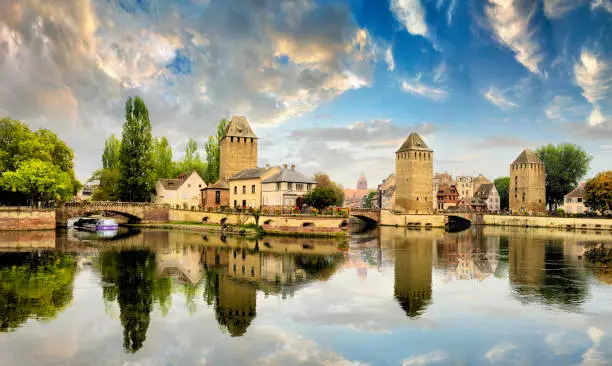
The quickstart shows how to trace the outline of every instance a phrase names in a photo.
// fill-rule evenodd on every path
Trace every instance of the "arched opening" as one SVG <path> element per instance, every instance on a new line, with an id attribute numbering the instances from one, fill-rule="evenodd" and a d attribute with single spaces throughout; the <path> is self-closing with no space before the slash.
<path id="1" fill-rule="evenodd" d="M 219 223 L 222 226 L 226 226 L 227 218 L 222 218 Z"/>
<path id="2" fill-rule="evenodd" d="M 343 230 L 344 230 L 348 229 L 349 223 L 347 220 L 344 220 L 340 223 L 339 228 Z"/>
<path id="3" fill-rule="evenodd" d="M 202 223 L 204 224 L 208 222 L 209 218 L 210 217 L 206 216 L 202 218 Z"/>
<path id="4" fill-rule="evenodd" d="M 270 225 L 274 222 L 273 221 L 272 219 L 269 219 L 264 221 L 264 225 Z"/>
<path id="5" fill-rule="evenodd" d="M 305 222 L 301 225 L 304 227 L 313 227 L 315 226 L 313 222 Z"/>

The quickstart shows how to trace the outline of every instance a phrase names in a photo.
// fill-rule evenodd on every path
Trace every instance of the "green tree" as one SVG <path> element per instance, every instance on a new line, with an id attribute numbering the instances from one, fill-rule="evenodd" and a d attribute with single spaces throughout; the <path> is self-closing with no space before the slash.
<path id="1" fill-rule="evenodd" d="M 333 192 L 335 199 L 333 205 L 342 206 L 344 202 L 344 192 L 342 186 L 332 181 L 327 174 L 323 173 L 317 173 L 314 175 L 314 179 L 317 183 L 317 188 L 325 188 L 329 189 Z"/>
<path id="2" fill-rule="evenodd" d="M 66 201 L 73 197 L 75 192 L 74 184 L 69 173 L 61 170 L 50 162 L 36 159 L 32 159 L 21 163 L 16 171 L 7 171 L 3 173 L 0 180 L 0 184 L 7 190 L 21 193 L 30 199 L 33 205 L 53 201 Z"/>
<path id="3" fill-rule="evenodd" d="M 369 192 L 367 196 L 366 195 L 364 199 L 363 206 L 365 208 L 372 208 L 373 201 L 375 200 L 376 196 L 376 192 Z"/>
<path id="4" fill-rule="evenodd" d="M 125 119 L 121 141 L 120 158 L 120 170 L 119 185 L 120 197 L 122 201 L 133 202 L 144 202 L 150 200 L 150 195 L 154 186 L 152 150 L 152 137 L 148 111 L 144 102 L 139 96 L 127 99 L 125 110 Z"/>
<path id="5" fill-rule="evenodd" d="M 209 136 L 208 140 L 205 145 L 207 167 L 206 172 L 203 178 L 207 184 L 215 183 L 219 180 L 220 164 L 220 144 L 226 132 L 228 123 L 230 123 L 225 119 L 221 119 L 217 126 L 216 137 Z"/>
<path id="6" fill-rule="evenodd" d="M 114 169 L 119 169 L 120 159 L 121 145 L 121 141 L 113 134 L 105 141 L 105 145 L 102 157 L 102 163 L 103 169 L 113 170 Z"/>
<path id="7" fill-rule="evenodd" d="M 498 193 L 500 197 L 500 209 L 505 210 L 509 209 L 509 195 L 510 177 L 498 177 L 493 182 Z"/>
<path id="8" fill-rule="evenodd" d="M 95 172 L 92 176 L 91 180 L 99 180 L 99 185 L 97 189 L 93 192 L 92 200 L 97 201 L 117 201 L 120 199 L 119 182 L 120 173 L 118 169 L 100 169 Z"/>
<path id="9" fill-rule="evenodd" d="M 304 200 L 306 204 L 319 210 L 321 210 L 333 205 L 337 204 L 337 197 L 335 192 L 330 188 L 322 188 L 318 187 L 313 190 L 304 196 Z"/>
<path id="10" fill-rule="evenodd" d="M 585 185 L 585 191 L 584 202 L 586 206 L 595 211 L 599 211 L 603 213 L 612 210 L 612 171 L 606 171 L 600 173 L 593 178 L 588 180 Z"/>
<path id="11" fill-rule="evenodd" d="M 153 149 L 154 153 L 153 154 L 155 173 L 155 180 L 162 178 L 171 178 L 175 177 L 176 169 L 172 160 L 172 150 L 170 145 L 165 136 L 160 139 L 158 138 L 154 140 Z"/>
<path id="12" fill-rule="evenodd" d="M 193 139 L 190 138 L 185 151 L 185 155 L 182 161 L 179 165 L 182 173 L 190 173 L 195 169 L 202 178 L 206 173 L 206 163 L 202 161 L 200 156 L 197 150 L 197 142 Z"/>
<path id="13" fill-rule="evenodd" d="M 27 125 L 19 121 L 10 119 L 10 117 L 0 118 L 0 173 L 7 171 L 15 171 L 19 162 L 23 160 L 22 156 L 21 143 L 31 138 L 31 132 Z"/>
<path id="14" fill-rule="evenodd" d="M 563 196 L 576 188 L 580 180 L 588 171 L 592 158 L 579 146 L 567 143 L 563 143 L 556 146 L 551 144 L 537 148 L 536 153 L 543 162 L 546 169 L 546 199 L 547 203 L 551 209 L 563 202 Z"/>

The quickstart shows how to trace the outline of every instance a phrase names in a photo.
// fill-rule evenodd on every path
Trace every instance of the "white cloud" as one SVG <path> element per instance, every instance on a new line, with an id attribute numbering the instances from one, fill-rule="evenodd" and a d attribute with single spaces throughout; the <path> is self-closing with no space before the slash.
<path id="1" fill-rule="evenodd" d="M 419 366 L 434 364 L 439 364 L 448 359 L 448 355 L 444 352 L 439 350 L 440 351 L 436 351 L 429 353 L 420 355 L 416 355 L 409 358 L 404 359 L 402 363 L 403 366 L 410 366 L 414 365 Z"/>
<path id="2" fill-rule="evenodd" d="M 445 62 L 441 62 L 434 70 L 433 81 L 435 83 L 440 83 L 444 81 L 446 77 L 447 67 Z"/>
<path id="3" fill-rule="evenodd" d="M 428 28 L 425 19 L 425 11 L 420 1 L 421 0 L 391 0 L 391 10 L 397 19 L 404 24 L 408 32 L 414 35 L 419 35 L 428 38 Z"/>
<path id="4" fill-rule="evenodd" d="M 604 111 L 612 108 L 612 103 L 609 102 L 612 97 L 612 66 L 602 57 L 587 49 L 582 49 L 579 61 L 575 62 L 574 69 L 575 79 L 577 84 L 582 90 L 582 94 L 587 101 L 594 107 L 588 119 L 588 125 L 593 126 L 600 125 L 606 123 L 609 119 Z"/>
<path id="5" fill-rule="evenodd" d="M 549 18 L 554 19 L 559 18 L 579 7 L 587 3 L 590 0 L 544 0 L 544 9 L 545 15 Z"/>
<path id="6" fill-rule="evenodd" d="M 602 114 L 599 108 L 600 107 L 595 107 L 589 117 L 588 120 L 589 125 L 592 126 L 600 125 L 606 121 L 606 119 Z"/>
<path id="7" fill-rule="evenodd" d="M 570 96 L 564 95 L 556 95 L 551 101 L 545 110 L 546 117 L 552 120 L 567 121 L 573 121 L 584 117 L 587 113 L 587 105 L 578 103 L 575 99 Z"/>
<path id="8" fill-rule="evenodd" d="M 393 47 L 388 47 L 385 53 L 385 60 L 387 64 L 387 69 L 390 71 L 394 71 L 395 67 L 395 62 L 393 57 L 392 48 Z"/>
<path id="9" fill-rule="evenodd" d="M 594 344 L 584 353 L 582 357 L 582 361 L 581 365 L 586 366 L 595 366 L 604 365 L 608 363 L 607 357 L 599 348 L 600 343 L 603 336 L 605 336 L 606 332 L 599 328 L 591 326 L 588 330 L 588 334 Z"/>
<path id="10" fill-rule="evenodd" d="M 508 353 L 518 348 L 514 345 L 506 342 L 504 342 L 495 346 L 486 352 L 485 357 L 488 361 L 493 363 L 501 361 L 505 359 L 508 355 Z"/>
<path id="11" fill-rule="evenodd" d="M 449 27 L 451 26 L 453 17 L 455 12 L 456 6 L 456 0 L 450 0 L 450 3 L 447 10 L 447 24 Z"/>
<path id="12" fill-rule="evenodd" d="M 594 0 L 592 4 L 591 5 L 592 9 L 595 10 L 600 9 L 600 8 L 612 13 L 612 0 Z"/>
<path id="13" fill-rule="evenodd" d="M 421 82 L 421 73 L 415 79 L 411 80 L 406 80 L 402 81 L 401 88 L 403 91 L 414 95 L 417 95 L 439 101 L 445 100 L 448 96 L 448 92 L 442 89 L 431 86 Z"/>
<path id="14" fill-rule="evenodd" d="M 507 97 L 499 90 L 491 86 L 484 95 L 485 98 L 495 105 L 504 110 L 512 108 L 519 108 L 519 105 L 507 99 Z"/>
<path id="15" fill-rule="evenodd" d="M 540 64 L 544 59 L 544 52 L 536 39 L 534 39 L 535 31 L 530 26 L 531 21 L 537 9 L 538 3 L 533 1 L 531 6 L 526 6 L 524 2 L 520 2 L 512 0 L 488 0 L 488 4 L 485 9 L 488 20 L 497 42 L 510 49 L 514 52 L 516 60 L 531 72 L 537 74 L 541 74 Z"/>

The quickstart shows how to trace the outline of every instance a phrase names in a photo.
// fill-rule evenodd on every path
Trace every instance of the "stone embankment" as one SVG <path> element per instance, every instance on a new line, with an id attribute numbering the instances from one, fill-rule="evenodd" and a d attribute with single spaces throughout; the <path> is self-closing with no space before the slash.
<path id="1" fill-rule="evenodd" d="M 35 230 L 48 230 L 55 229 L 56 225 L 55 218 L 55 210 L 36 209 L 20 207 L 2 207 L 0 210 L 0 231 Z"/>

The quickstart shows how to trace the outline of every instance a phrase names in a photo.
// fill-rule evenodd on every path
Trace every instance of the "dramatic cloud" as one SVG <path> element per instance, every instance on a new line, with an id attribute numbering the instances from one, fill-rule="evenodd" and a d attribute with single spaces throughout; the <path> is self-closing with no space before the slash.
<path id="1" fill-rule="evenodd" d="M 436 351 L 421 355 L 416 355 L 409 358 L 403 360 L 402 365 L 405 366 L 421 366 L 437 364 L 441 364 L 448 359 L 448 355 L 442 351 Z"/>
<path id="2" fill-rule="evenodd" d="M 391 0 L 391 10 L 399 21 L 403 23 L 409 33 L 425 37 L 428 38 L 428 28 L 425 19 L 425 12 L 424 8 L 419 0 Z"/>
<path id="3" fill-rule="evenodd" d="M 411 94 L 420 96 L 432 99 L 436 101 L 441 101 L 446 99 L 448 95 L 448 92 L 442 89 L 431 86 L 421 82 L 421 73 L 415 79 L 411 80 L 406 80 L 402 81 L 401 87 L 403 91 Z"/>
<path id="4" fill-rule="evenodd" d="M 87 0 L 63 0 L 50 3 L 39 0 L 0 0 L 0 105 L 14 118 L 26 120 L 34 127 L 51 128 L 76 149 L 77 165 L 81 177 L 94 169 L 100 154 L 104 137 L 120 128 L 125 100 L 128 95 L 141 95 L 149 107 L 154 134 L 168 136 L 174 145 L 192 136 L 202 141 L 212 131 L 220 118 L 243 114 L 255 125 L 274 125 L 312 110 L 347 91 L 370 85 L 376 54 L 369 33 L 356 25 L 347 5 L 340 3 L 317 3 L 313 1 L 211 2 L 206 4 L 158 2 L 91 2 Z M 83 134 L 100 136 L 93 141 L 82 139 Z"/>
<path id="5" fill-rule="evenodd" d="M 395 67 L 395 62 L 393 57 L 392 48 L 393 47 L 389 47 L 385 52 L 385 61 L 387 64 L 387 70 L 392 71 L 394 71 Z"/>
<path id="6" fill-rule="evenodd" d="M 502 109 L 519 108 L 519 105 L 507 99 L 507 97 L 499 90 L 491 86 L 485 94 L 484 92 L 484 97 L 492 103 Z"/>
<path id="7" fill-rule="evenodd" d="M 539 64 L 544 60 L 544 52 L 538 42 L 534 37 L 535 30 L 530 25 L 532 19 L 538 7 L 538 3 L 534 1 L 530 2 L 515 0 L 488 0 L 485 11 L 495 38 L 500 44 L 510 49 L 514 52 L 516 60 L 531 72 L 539 75 L 541 71 Z"/>
<path id="8" fill-rule="evenodd" d="M 587 112 L 586 105 L 580 104 L 570 96 L 564 95 L 558 95 L 554 97 L 545 110 L 546 117 L 552 120 L 567 121 L 574 121 L 584 117 Z"/>
<path id="9" fill-rule="evenodd" d="M 612 13 L 612 0 L 593 0 L 591 6 L 593 10 L 603 9 L 607 11 Z"/>
<path id="10" fill-rule="evenodd" d="M 574 72 L 577 85 L 582 89 L 582 94 L 587 101 L 593 105 L 593 109 L 588 119 L 589 126 L 596 126 L 602 124 L 610 124 L 609 118 L 605 111 L 612 110 L 612 105 L 611 101 L 612 95 L 612 67 L 609 62 L 589 50 L 583 49 L 580 55 L 580 59 L 574 66 Z"/>
<path id="11" fill-rule="evenodd" d="M 586 4 L 590 0 L 544 0 L 544 12 L 547 17 L 552 19 L 559 18 L 579 7 Z"/>

